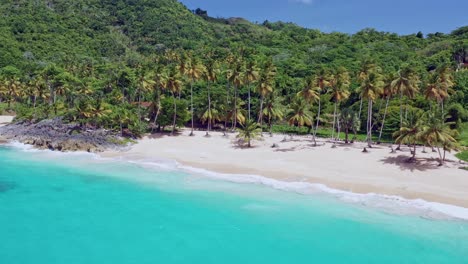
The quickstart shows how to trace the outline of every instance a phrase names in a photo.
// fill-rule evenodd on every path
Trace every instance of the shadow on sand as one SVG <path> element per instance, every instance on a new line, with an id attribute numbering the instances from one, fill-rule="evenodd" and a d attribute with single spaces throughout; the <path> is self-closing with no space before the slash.
<path id="1" fill-rule="evenodd" d="M 381 160 L 384 164 L 390 164 L 394 165 L 399 166 L 402 171 L 407 171 L 405 170 L 414 171 L 425 171 L 439 168 L 439 163 L 438 159 L 432 158 L 428 159 L 416 158 L 416 160 L 410 160 L 410 157 L 406 155 L 398 155 L 400 156 L 392 157 L 388 157 Z"/>

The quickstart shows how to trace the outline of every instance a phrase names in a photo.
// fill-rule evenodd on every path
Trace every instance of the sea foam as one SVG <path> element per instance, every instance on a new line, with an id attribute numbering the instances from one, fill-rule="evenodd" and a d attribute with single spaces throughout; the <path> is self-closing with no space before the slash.
<path id="1" fill-rule="evenodd" d="M 97 161 L 106 162 L 127 162 L 148 169 L 183 172 L 190 175 L 200 176 L 211 179 L 225 181 L 240 184 L 255 184 L 262 185 L 283 191 L 292 192 L 304 195 L 323 194 L 333 197 L 347 203 L 361 206 L 374 208 L 388 213 L 406 215 L 414 215 L 430 219 L 451 219 L 468 220 L 468 208 L 461 207 L 453 205 L 427 201 L 422 199 L 408 199 L 398 196 L 373 193 L 361 194 L 331 188 L 323 184 L 304 182 L 292 182 L 279 180 L 257 175 L 245 174 L 231 174 L 214 172 L 209 170 L 183 165 L 174 160 L 159 158 L 147 158 L 143 159 L 129 156 L 125 154 L 117 157 L 104 157 L 97 154 L 85 152 L 68 152 L 64 153 L 47 150 L 39 150 L 30 145 L 23 144 L 18 142 L 11 142 L 6 145 L 26 152 L 42 152 L 45 154 L 55 156 L 80 156 L 84 158 L 91 158 Z"/>

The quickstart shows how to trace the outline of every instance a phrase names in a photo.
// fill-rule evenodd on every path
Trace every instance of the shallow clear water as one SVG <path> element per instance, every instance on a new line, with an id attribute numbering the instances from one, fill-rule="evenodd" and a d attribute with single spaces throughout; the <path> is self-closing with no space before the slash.
<path id="1" fill-rule="evenodd" d="M 26 152 L 0 146 L 0 263 L 11 264 L 100 263 L 337 263 L 468 263 L 468 222 L 452 220 L 429 220 L 414 216 L 391 215 L 377 210 L 344 203 L 324 195 L 299 195 L 256 185 L 222 182 L 180 172 L 144 168 L 135 164 L 99 160 L 87 155 L 40 152 Z"/>

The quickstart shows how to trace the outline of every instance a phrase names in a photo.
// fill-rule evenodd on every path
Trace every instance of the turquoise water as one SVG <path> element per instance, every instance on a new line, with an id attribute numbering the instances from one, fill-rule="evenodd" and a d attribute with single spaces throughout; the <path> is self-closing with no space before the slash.
<path id="1" fill-rule="evenodd" d="M 248 184 L 240 184 L 217 181 L 181 172 L 144 168 L 138 165 L 122 162 L 100 161 L 90 156 L 73 154 L 67 155 L 44 152 L 26 152 L 0 146 L 0 263 L 9 264 L 100 263 L 348 263 L 468 263 L 468 222 L 452 220 L 429 220 L 414 216 L 393 215 L 373 209 L 347 204 L 325 195 L 301 195 Z"/>

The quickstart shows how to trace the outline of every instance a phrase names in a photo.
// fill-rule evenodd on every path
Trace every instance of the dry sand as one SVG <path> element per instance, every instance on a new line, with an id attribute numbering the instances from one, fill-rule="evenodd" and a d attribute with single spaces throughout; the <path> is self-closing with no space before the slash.
<path id="1" fill-rule="evenodd" d="M 8 116 L 0 115 L 0 126 L 2 126 L 11 122 L 12 122 L 12 121 L 14 117 L 15 116 Z"/>
<path id="2" fill-rule="evenodd" d="M 444 167 L 438 167 L 437 154 L 432 152 L 430 148 L 426 149 L 428 153 L 421 153 L 422 148 L 417 150 L 418 161 L 414 163 L 404 162 L 411 155 L 408 147 L 402 145 L 402 150 L 392 154 L 389 145 L 376 145 L 366 153 L 362 152 L 365 143 L 356 143 L 348 145 L 338 144 L 336 148 L 332 148 L 332 144 L 321 139 L 319 147 L 314 147 L 310 137 L 287 137 L 287 141 L 283 142 L 284 136 L 280 135 L 269 136 L 265 134 L 262 141 L 255 141 L 250 149 L 238 147 L 234 133 L 225 138 L 221 132 L 213 132 L 210 137 L 204 137 L 205 132 L 197 131 L 194 137 L 188 136 L 189 131 L 185 130 L 179 135 L 172 137 L 167 135 L 146 137 L 124 152 L 107 152 L 102 155 L 109 157 L 121 156 L 130 159 L 156 160 L 161 158 L 177 160 L 181 164 L 223 173 L 259 175 L 284 181 L 317 183 L 324 184 L 332 188 L 359 193 L 374 193 L 401 196 L 408 199 L 420 198 L 429 201 L 455 205 L 468 208 L 468 171 L 457 169 L 462 165 L 454 155 L 447 153 L 448 161 Z M 278 144 L 278 148 L 271 147 L 274 143 Z"/>

